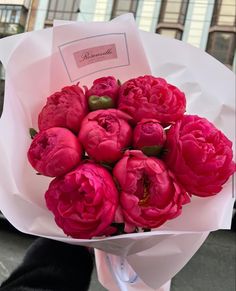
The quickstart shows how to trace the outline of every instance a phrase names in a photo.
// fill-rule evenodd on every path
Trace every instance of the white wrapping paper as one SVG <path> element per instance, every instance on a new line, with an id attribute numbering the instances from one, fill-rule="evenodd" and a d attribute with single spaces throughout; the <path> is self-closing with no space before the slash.
<path id="1" fill-rule="evenodd" d="M 37 115 L 50 94 L 64 86 L 79 82 L 90 85 L 92 80 L 100 76 L 114 75 L 121 80 L 126 80 L 132 77 L 151 73 L 157 76 L 165 78 L 185 92 L 187 100 L 187 113 L 200 115 L 209 119 L 233 141 L 235 140 L 234 73 L 205 53 L 182 42 L 166 38 L 152 33 L 138 32 L 130 15 L 126 15 L 107 23 L 71 23 L 40 31 L 23 34 L 0 40 L 0 58 L 6 69 L 6 80 L 4 108 L 0 123 L 0 209 L 9 221 L 20 231 L 69 243 L 90 246 L 100 250 L 96 252 L 97 266 L 101 282 L 110 290 L 156 290 L 173 277 L 187 262 L 202 244 L 210 231 L 230 227 L 234 197 L 232 177 L 218 196 L 206 198 L 193 197 L 191 203 L 184 206 L 182 215 L 150 233 L 132 234 L 100 239 L 84 240 L 68 238 L 55 224 L 53 216 L 46 208 L 44 200 L 44 193 L 51 179 L 41 176 L 37 176 L 27 161 L 26 153 L 31 141 L 28 132 L 29 127 L 37 128 Z M 88 39 L 90 48 L 103 45 L 115 45 L 117 58 L 95 62 L 79 69 L 73 63 L 72 55 L 77 55 L 78 50 L 84 50 Z M 120 276 L 120 258 L 131 266 L 138 279 L 133 282 Z M 108 264 L 112 267 L 112 276 L 107 272 Z M 108 38 L 101 40 L 102 35 L 110 34 Z M 114 255 L 108 260 L 106 252 Z"/>

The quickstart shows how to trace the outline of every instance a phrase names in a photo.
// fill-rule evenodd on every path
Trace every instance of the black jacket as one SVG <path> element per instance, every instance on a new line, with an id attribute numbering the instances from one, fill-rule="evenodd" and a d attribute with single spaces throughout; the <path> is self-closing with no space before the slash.
<path id="1" fill-rule="evenodd" d="M 93 259 L 88 249 L 84 247 L 71 245 L 51 240 L 41 238 L 36 240 L 28 250 L 22 263 L 10 276 L 7 280 L 3 282 L 0 288 L 0 291 L 87 291 L 90 283 L 92 270 L 93 270 Z"/>

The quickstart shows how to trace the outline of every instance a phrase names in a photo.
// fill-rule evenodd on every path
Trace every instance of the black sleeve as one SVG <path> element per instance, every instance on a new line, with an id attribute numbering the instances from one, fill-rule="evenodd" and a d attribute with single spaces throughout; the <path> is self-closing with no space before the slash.
<path id="1" fill-rule="evenodd" d="M 28 250 L 22 263 L 0 287 L 0 291 L 87 291 L 90 283 L 92 270 L 93 270 L 93 258 L 89 251 L 86 247 L 71 245 L 51 240 L 41 238 L 36 240 Z"/>

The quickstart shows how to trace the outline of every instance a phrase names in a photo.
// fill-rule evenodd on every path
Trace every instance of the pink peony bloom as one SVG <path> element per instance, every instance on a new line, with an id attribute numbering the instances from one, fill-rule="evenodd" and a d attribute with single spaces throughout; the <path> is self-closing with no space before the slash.
<path id="1" fill-rule="evenodd" d="M 57 128 L 55 127 L 39 132 L 34 138 L 30 147 L 28 151 L 28 159 L 34 169 L 43 175 L 53 177 L 63 175 L 74 167 L 80 162 L 82 153 L 82 148 L 75 135 L 67 129 L 63 128 Z"/>
<path id="2" fill-rule="evenodd" d="M 182 92 L 176 87 L 167 83 L 164 79 L 147 75 L 136 78 L 127 81 L 120 87 L 118 105 L 118 109 L 123 111 L 127 113 L 134 118 L 135 122 L 141 121 L 143 118 L 148 119 L 155 119 L 164 125 L 167 125 L 177 121 L 182 117 L 185 112 L 186 106 L 186 101 L 184 93 Z"/>
<path id="3" fill-rule="evenodd" d="M 178 180 L 185 188 L 190 193 L 204 197 L 214 195 L 221 191 L 223 185 L 235 171 L 235 164 L 232 160 L 233 156 L 232 149 L 232 144 L 222 132 L 220 131 L 211 123 L 207 119 L 199 117 L 196 115 L 186 115 L 183 119 L 179 121 L 168 130 L 166 145 L 167 153 L 165 159 L 168 166 L 176 176 Z"/>
<path id="4" fill-rule="evenodd" d="M 113 175 L 118 182 L 121 190 L 120 197 L 120 203 L 123 219 L 126 225 L 125 230 L 127 232 L 133 231 L 135 227 L 150 228 L 155 228 L 161 225 L 168 220 L 176 217 L 181 214 L 182 205 L 190 201 L 189 196 L 177 182 L 175 178 L 171 172 L 167 170 L 163 162 L 153 157 L 147 157 L 140 151 L 136 151 L 127 151 L 122 159 L 118 162 L 114 168 Z"/>
<path id="5" fill-rule="evenodd" d="M 132 131 L 131 126 L 127 123 L 132 119 L 126 114 L 118 110 L 114 109 L 110 109 L 106 110 L 99 110 L 89 113 L 83 121 L 81 127 L 79 134 L 79 139 L 89 156 L 93 159 L 98 162 L 102 162 L 111 163 L 116 161 L 122 157 L 124 149 L 130 146 L 132 138 Z"/>
<path id="6" fill-rule="evenodd" d="M 112 98 L 114 105 L 116 102 L 116 101 L 118 94 L 119 87 L 120 87 L 117 80 L 112 76 L 107 76 L 109 77 L 104 77 L 94 80 L 93 83 L 92 87 L 89 89 L 86 87 L 86 97 L 88 98 L 91 96 L 106 96 Z"/>
<path id="7" fill-rule="evenodd" d="M 137 124 L 134 130 L 133 135 L 133 147 L 142 150 L 148 156 L 150 151 L 150 155 L 154 155 L 158 154 L 161 150 L 165 142 L 166 138 L 166 134 L 163 128 L 156 119 L 143 119 L 142 121 Z"/>
<path id="8" fill-rule="evenodd" d="M 81 88 L 77 85 L 68 86 L 63 88 L 60 92 L 57 92 L 48 97 L 46 105 L 43 108 L 38 117 L 38 126 L 40 130 L 43 130 L 54 127 L 63 127 L 67 128 L 71 130 L 75 133 L 78 133 L 82 120 L 88 111 L 87 101 L 85 96 Z"/>
<path id="9" fill-rule="evenodd" d="M 107 170 L 100 166 L 91 163 L 81 165 L 75 170 L 67 174 L 63 177 L 57 178 L 50 183 L 49 188 L 45 194 L 46 203 L 49 210 L 53 211 L 57 225 L 63 229 L 64 233 L 75 238 L 86 239 L 98 236 L 112 234 L 115 230 L 114 228 L 109 226 L 113 221 L 118 204 L 118 193 L 111 176 Z"/>

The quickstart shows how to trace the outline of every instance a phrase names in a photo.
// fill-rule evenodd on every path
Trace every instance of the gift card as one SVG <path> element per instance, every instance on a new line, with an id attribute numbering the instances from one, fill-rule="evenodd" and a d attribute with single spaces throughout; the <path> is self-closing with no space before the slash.
<path id="1" fill-rule="evenodd" d="M 75 40 L 58 46 L 60 53 L 61 58 L 63 62 L 65 69 L 71 82 L 74 82 L 80 79 L 98 72 L 104 71 L 116 68 L 125 67 L 130 66 L 130 61 L 129 52 L 126 33 L 109 33 L 107 34 L 102 34 Z"/>
<path id="2" fill-rule="evenodd" d="M 52 76 L 52 88 L 56 89 L 68 83 L 74 83 L 79 81 L 83 84 L 89 85 L 95 79 L 102 76 L 114 75 L 122 81 L 140 75 L 150 74 L 151 72 L 135 21 L 132 15 L 128 14 L 118 18 L 114 21 L 106 22 L 85 23 L 79 22 L 67 22 L 57 23 L 53 30 L 53 43 Z"/>

